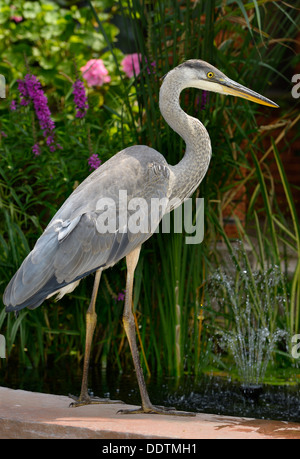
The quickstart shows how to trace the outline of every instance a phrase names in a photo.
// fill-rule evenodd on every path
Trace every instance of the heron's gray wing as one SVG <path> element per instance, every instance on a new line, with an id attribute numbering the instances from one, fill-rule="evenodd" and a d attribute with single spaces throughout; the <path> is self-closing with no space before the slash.
<path id="1" fill-rule="evenodd" d="M 118 199 L 120 190 L 126 191 L 129 200 L 135 197 L 148 198 L 149 194 L 153 193 L 153 196 L 162 195 L 167 195 L 167 191 L 169 183 L 169 167 L 165 159 L 160 153 L 153 149 L 146 146 L 133 146 L 123 150 L 108 160 L 85 179 L 75 190 L 64 203 L 52 219 L 48 226 L 52 225 L 59 219 L 64 221 L 68 220 L 72 220 L 78 216 L 96 210 L 98 206 L 98 201 L 104 198 L 112 199 L 116 202 Z"/>
<path id="2" fill-rule="evenodd" d="M 123 228 L 123 232 L 120 231 L 100 233 L 98 224 L 99 212 L 90 213 L 82 215 L 76 227 L 61 242 L 53 260 L 53 266 L 56 279 L 59 284 L 72 282 L 77 279 L 101 267 L 105 268 L 113 265 L 149 238 L 152 234 L 139 232 L 135 234 L 128 229 L 128 226 Z"/>
<path id="3" fill-rule="evenodd" d="M 111 266 L 149 238 L 162 216 L 164 212 L 160 210 L 146 231 L 133 231 L 130 227 L 130 217 L 134 222 L 137 212 L 128 206 L 125 223 L 120 221 L 120 203 L 118 199 L 119 191 L 127 191 L 128 203 L 142 198 L 149 205 L 153 199 L 161 199 L 167 196 L 168 192 L 169 181 L 166 162 L 162 156 L 154 150 L 146 148 L 148 156 L 139 154 L 138 149 L 128 149 L 112 158 L 109 166 L 103 167 L 103 170 L 91 175 L 67 200 L 51 221 L 47 228 L 8 285 L 3 298 L 7 311 L 16 310 L 26 307 L 37 307 L 46 298 L 63 287 L 83 277 L 101 267 Z M 116 230 L 103 232 L 101 227 L 103 214 L 112 210 L 116 211 Z M 148 213 L 138 212 L 139 223 L 151 219 L 151 209 Z M 102 208 L 100 202 L 103 198 L 107 203 L 106 209 Z M 118 163 L 118 168 L 114 167 Z"/>
<path id="4" fill-rule="evenodd" d="M 54 269 L 57 282 L 70 282 L 100 267 L 108 267 L 113 265 L 140 245 L 152 235 L 166 210 L 169 181 L 168 167 L 164 158 L 156 151 L 147 147 L 130 147 L 111 159 L 119 159 L 115 164 L 112 160 L 103 170 L 95 183 L 90 178 L 88 184 L 76 193 L 74 201 L 70 200 L 69 212 L 67 202 L 63 211 L 72 216 L 72 220 L 59 222 L 63 213 L 58 213 L 57 219 L 53 222 L 60 244 L 54 260 Z M 85 202 L 87 194 L 89 201 L 87 210 L 79 216 L 72 210 L 79 207 L 74 202 Z"/>

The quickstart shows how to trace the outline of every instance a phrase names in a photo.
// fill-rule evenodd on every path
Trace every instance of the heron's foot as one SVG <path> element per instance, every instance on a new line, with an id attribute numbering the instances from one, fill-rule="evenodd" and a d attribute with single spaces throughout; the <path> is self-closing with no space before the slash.
<path id="1" fill-rule="evenodd" d="M 127 410 L 127 409 L 123 410 L 119 410 L 118 413 L 123 414 L 138 414 L 142 413 L 147 414 L 159 414 L 163 415 L 182 416 L 195 416 L 196 414 L 191 412 L 179 411 L 178 411 L 173 407 L 166 407 L 162 406 L 150 405 L 150 406 L 138 408 L 138 409 Z"/>
<path id="2" fill-rule="evenodd" d="M 76 407 L 88 405 L 93 404 L 122 404 L 125 402 L 118 400 L 112 400 L 108 398 L 102 398 L 94 396 L 90 396 L 88 395 L 77 397 L 73 395 L 69 394 L 69 397 L 75 401 L 71 402 L 69 406 L 72 407 Z"/>

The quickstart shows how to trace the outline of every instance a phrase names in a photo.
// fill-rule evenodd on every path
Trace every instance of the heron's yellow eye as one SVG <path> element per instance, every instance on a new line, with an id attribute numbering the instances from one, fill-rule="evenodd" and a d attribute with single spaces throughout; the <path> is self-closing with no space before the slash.
<path id="1" fill-rule="evenodd" d="M 208 78 L 210 78 L 214 77 L 214 73 L 212 72 L 208 72 L 207 75 Z"/>

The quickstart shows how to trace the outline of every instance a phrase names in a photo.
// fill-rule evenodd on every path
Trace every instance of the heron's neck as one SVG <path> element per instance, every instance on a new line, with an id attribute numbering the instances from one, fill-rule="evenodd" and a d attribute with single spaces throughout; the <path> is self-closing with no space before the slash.
<path id="1" fill-rule="evenodd" d="M 175 198 L 182 200 L 191 195 L 201 182 L 208 168 L 211 156 L 211 145 L 209 136 L 207 131 L 201 122 L 185 113 L 180 107 L 179 98 L 181 92 L 185 87 L 176 76 L 169 73 L 163 83 L 160 90 L 160 108 L 162 115 L 171 128 L 179 134 L 184 140 L 186 144 L 186 150 L 184 156 L 180 162 L 174 166 L 170 166 L 174 179 L 172 184 L 170 199 Z"/>

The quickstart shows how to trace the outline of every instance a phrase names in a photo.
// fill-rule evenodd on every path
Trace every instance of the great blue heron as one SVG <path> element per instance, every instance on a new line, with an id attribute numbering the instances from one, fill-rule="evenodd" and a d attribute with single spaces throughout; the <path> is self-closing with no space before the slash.
<path id="1" fill-rule="evenodd" d="M 7 312 L 19 310 L 26 307 L 33 309 L 42 304 L 45 299 L 57 294 L 59 299 L 65 294 L 73 291 L 80 281 L 89 274 L 95 272 L 94 286 L 90 304 L 86 316 L 86 342 L 81 393 L 72 405 L 78 406 L 91 403 L 108 403 L 106 399 L 91 398 L 88 393 L 87 379 L 92 339 L 96 323 L 95 303 L 102 271 L 112 266 L 126 256 L 127 268 L 126 292 L 123 318 L 123 323 L 130 347 L 139 386 L 142 404 L 141 408 L 136 410 L 122 410 L 123 413 L 136 412 L 182 415 L 192 414 L 169 408 L 154 406 L 149 399 L 139 359 L 134 318 L 132 311 L 132 295 L 134 274 L 142 244 L 152 235 L 153 231 L 131 231 L 128 224 L 130 209 L 126 208 L 125 217 L 120 215 L 120 191 L 127 191 L 127 203 L 134 198 L 142 198 L 148 205 L 153 198 L 166 198 L 169 203 L 182 201 L 193 193 L 205 175 L 211 158 L 211 147 L 210 138 L 207 131 L 201 122 L 185 113 L 180 106 L 179 97 L 182 90 L 191 87 L 241 97 L 271 107 L 279 107 L 274 102 L 231 80 L 215 67 L 201 60 L 188 60 L 170 71 L 164 78 L 160 91 L 159 104 L 161 113 L 165 120 L 186 142 L 186 151 L 181 161 L 172 167 L 159 152 L 147 146 L 131 146 L 119 152 L 91 174 L 74 191 L 54 216 L 32 250 L 6 288 L 3 299 Z M 105 212 L 106 217 L 114 219 L 114 231 L 103 231 L 103 216 Z M 164 212 L 160 212 L 154 224 L 158 224 Z M 165 212 L 171 211 L 174 205 L 170 205 L 165 208 Z"/>

